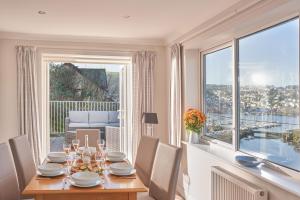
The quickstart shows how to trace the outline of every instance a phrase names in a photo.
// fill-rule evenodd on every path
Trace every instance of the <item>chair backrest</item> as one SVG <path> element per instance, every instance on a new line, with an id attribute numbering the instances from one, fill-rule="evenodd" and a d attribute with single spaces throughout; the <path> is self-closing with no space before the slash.
<path id="1" fill-rule="evenodd" d="M 0 158 L 1 162 L 0 167 L 0 200 L 19 200 L 20 198 L 20 190 L 19 190 L 17 178 L 12 158 L 11 153 L 6 143 L 1 143 L 0 146 Z"/>
<path id="2" fill-rule="evenodd" d="M 18 178 L 20 191 L 23 191 L 27 184 L 29 183 L 33 176 L 35 176 L 36 172 L 36 168 L 33 156 L 32 150 L 28 141 L 27 135 L 22 135 L 24 136 L 20 136 L 10 139 L 9 138 L 9 142 L 14 160 Z"/>
<path id="3" fill-rule="evenodd" d="M 159 141 L 159 139 L 152 137 L 146 136 L 142 136 L 138 147 L 135 163 L 135 167 L 138 175 L 145 186 L 149 187 L 153 164 L 156 152 Z"/>
<path id="4" fill-rule="evenodd" d="M 80 146 L 84 146 L 85 144 L 85 135 L 88 135 L 89 141 L 88 139 L 89 143 L 89 147 L 94 147 L 98 148 L 97 141 L 100 137 L 100 130 L 98 129 L 77 129 L 76 132 L 76 138 L 80 140 Z"/>
<path id="5" fill-rule="evenodd" d="M 182 149 L 177 147 L 165 144 L 159 143 L 154 162 L 150 185 L 149 188 L 149 195 L 156 199 L 171 200 L 175 199 L 176 188 L 180 163 L 182 154 Z"/>

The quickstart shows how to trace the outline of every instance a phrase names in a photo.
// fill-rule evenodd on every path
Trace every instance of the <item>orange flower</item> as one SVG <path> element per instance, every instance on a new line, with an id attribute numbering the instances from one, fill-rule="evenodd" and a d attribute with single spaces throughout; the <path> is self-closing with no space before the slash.
<path id="1" fill-rule="evenodd" d="M 199 133 L 202 128 L 203 127 L 206 120 L 206 117 L 204 113 L 196 109 L 190 108 L 184 114 L 184 123 L 185 127 L 187 130 L 191 130 L 195 132 Z"/>

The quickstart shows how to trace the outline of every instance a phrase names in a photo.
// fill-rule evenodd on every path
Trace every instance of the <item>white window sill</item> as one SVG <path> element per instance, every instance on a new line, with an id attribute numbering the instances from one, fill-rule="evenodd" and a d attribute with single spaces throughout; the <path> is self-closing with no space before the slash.
<path id="1" fill-rule="evenodd" d="M 258 167 L 254 168 L 249 168 L 238 164 L 235 160 L 235 155 L 240 155 L 244 154 L 240 152 L 236 152 L 229 148 L 223 147 L 223 146 L 211 143 L 210 145 L 204 144 L 191 144 L 183 141 L 184 144 L 192 146 L 208 153 L 209 153 L 216 158 L 244 171 L 254 176 L 259 178 L 264 181 L 276 186 L 282 189 L 300 197 L 300 182 L 299 173 L 293 172 L 298 174 L 298 177 L 291 176 L 286 173 L 282 171 L 275 165 L 271 168 L 264 164 L 262 164 Z"/>

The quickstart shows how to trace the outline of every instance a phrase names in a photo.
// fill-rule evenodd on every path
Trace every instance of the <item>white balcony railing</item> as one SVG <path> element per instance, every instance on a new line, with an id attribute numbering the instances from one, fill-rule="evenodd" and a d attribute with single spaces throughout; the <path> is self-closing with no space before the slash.
<path id="1" fill-rule="evenodd" d="M 119 102 L 109 102 L 87 101 L 50 101 L 49 103 L 50 115 L 50 134 L 60 134 L 65 132 L 65 118 L 69 116 L 69 111 L 115 111 L 119 110 Z"/>

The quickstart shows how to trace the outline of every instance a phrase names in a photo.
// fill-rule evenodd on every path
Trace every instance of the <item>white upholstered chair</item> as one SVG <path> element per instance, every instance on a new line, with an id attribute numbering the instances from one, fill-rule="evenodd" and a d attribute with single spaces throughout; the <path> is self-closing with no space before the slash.
<path id="1" fill-rule="evenodd" d="M 179 167 L 182 154 L 182 149 L 177 147 L 165 144 L 159 143 L 154 162 L 153 167 L 149 189 L 149 193 L 138 193 L 138 200 L 149 200 L 153 199 L 160 200 L 174 200 L 175 198 Z"/>
<path id="2" fill-rule="evenodd" d="M 20 192 L 18 184 L 17 178 L 13 161 L 11 155 L 11 153 L 6 143 L 1 143 L 0 146 L 0 158 L 1 162 L 0 167 L 0 200 L 20 200 Z"/>
<path id="3" fill-rule="evenodd" d="M 98 148 L 97 140 L 100 138 L 100 130 L 98 129 L 77 129 L 76 132 L 76 138 L 80 140 L 80 146 L 84 146 L 85 144 L 85 135 L 89 135 L 88 136 L 89 147 L 94 147 Z"/>
<path id="4" fill-rule="evenodd" d="M 9 138 L 9 142 L 13 156 L 18 178 L 19 185 L 20 191 L 23 191 L 26 186 L 35 175 L 36 173 L 36 168 L 32 152 L 32 150 L 28 141 L 27 135 L 22 135 L 24 136 L 20 136 L 10 139 Z"/>
<path id="5" fill-rule="evenodd" d="M 135 168 L 137 171 L 137 173 L 141 180 L 144 184 L 145 186 L 149 187 L 153 164 L 159 140 L 160 139 L 148 136 L 142 136 L 138 147 L 135 163 Z"/>

